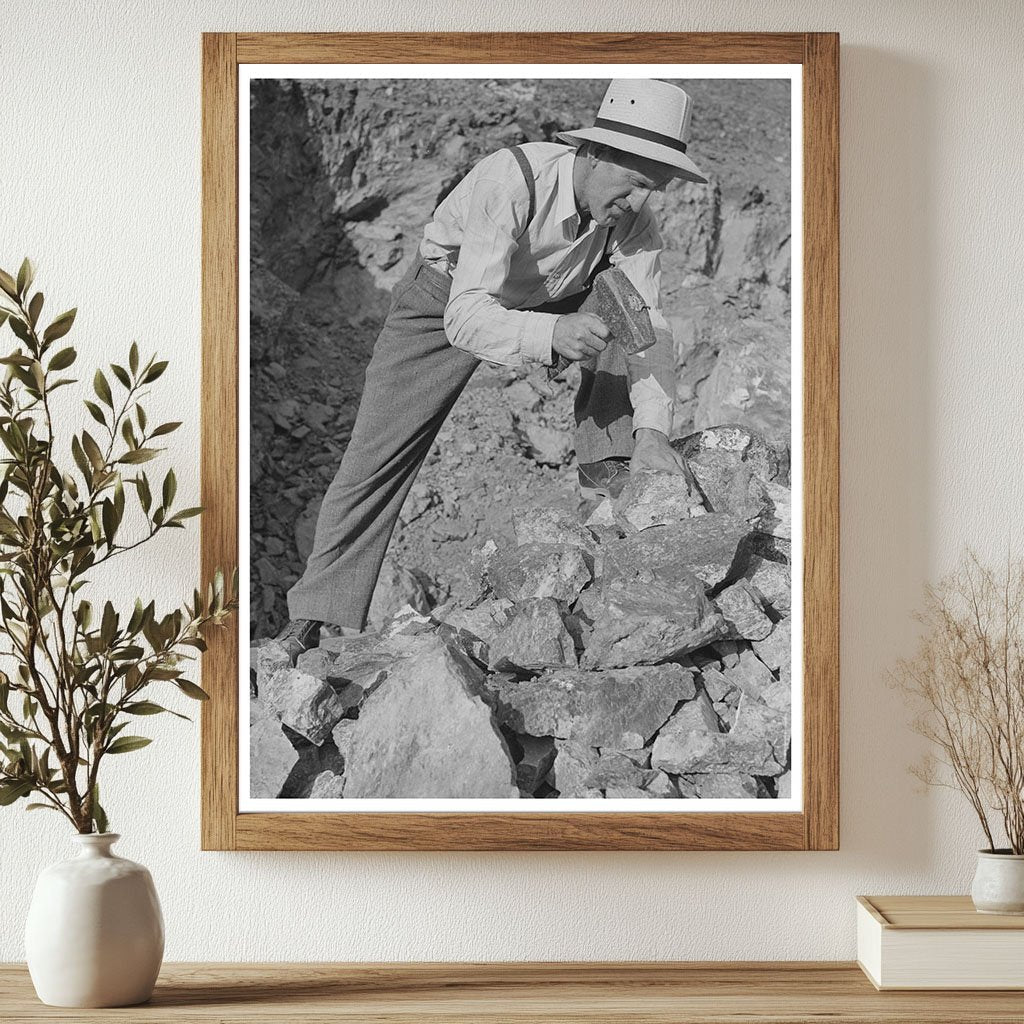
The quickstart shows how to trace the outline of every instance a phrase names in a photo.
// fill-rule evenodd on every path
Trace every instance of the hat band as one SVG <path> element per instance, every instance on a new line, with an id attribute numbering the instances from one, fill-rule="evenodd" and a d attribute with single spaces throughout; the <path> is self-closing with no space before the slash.
<path id="1" fill-rule="evenodd" d="M 658 132 L 653 131 L 615 120 L 598 117 L 595 121 L 595 127 L 614 131 L 625 134 L 647 141 L 659 144 L 685 154 L 687 147 L 686 143 Z"/>

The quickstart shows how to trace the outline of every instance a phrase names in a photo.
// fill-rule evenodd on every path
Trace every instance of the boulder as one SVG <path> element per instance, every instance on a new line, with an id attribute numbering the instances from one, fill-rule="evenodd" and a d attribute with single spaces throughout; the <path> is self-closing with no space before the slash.
<path id="1" fill-rule="evenodd" d="M 720 723 L 707 696 L 700 692 L 696 697 L 683 705 L 659 731 L 654 743 L 651 755 L 652 768 L 675 774 L 687 773 L 693 770 L 692 765 L 703 752 L 714 745 L 720 735 Z"/>
<path id="2" fill-rule="evenodd" d="M 721 475 L 721 485 L 714 491 L 730 489 L 730 476 L 741 466 L 746 467 L 745 478 L 755 477 L 766 482 L 777 480 L 784 483 L 788 477 L 787 449 L 779 450 L 760 433 L 737 423 L 710 427 L 672 441 L 671 446 L 684 457 L 694 474 L 698 475 L 697 467 L 710 472 L 714 466 Z"/>
<path id="3" fill-rule="evenodd" d="M 276 640 L 266 640 L 250 651 L 254 654 L 257 680 L 257 690 L 261 695 L 273 675 L 280 670 L 291 667 L 293 661 L 282 644 Z"/>
<path id="4" fill-rule="evenodd" d="M 372 627 L 379 628 L 392 619 L 397 612 L 408 606 L 421 613 L 425 613 L 429 610 L 430 602 L 423 584 L 413 572 L 389 559 L 385 559 L 373 593 L 367 619 Z"/>
<path id="5" fill-rule="evenodd" d="M 309 799 L 337 799 L 343 797 L 344 780 L 343 776 L 338 775 L 333 772 L 326 770 L 317 775 L 313 782 L 309 795 Z"/>
<path id="6" fill-rule="evenodd" d="M 791 338 L 788 329 L 769 321 L 740 320 L 731 335 L 720 348 L 715 366 L 700 390 L 694 421 L 696 427 L 705 428 L 725 423 L 742 425 L 762 435 L 771 443 L 788 446 L 791 432 L 791 363 L 790 354 Z"/>
<path id="7" fill-rule="evenodd" d="M 553 737 L 535 737 L 524 735 L 517 738 L 522 754 L 516 762 L 516 783 L 521 792 L 533 794 L 544 781 L 553 765 L 557 751 Z"/>
<path id="8" fill-rule="evenodd" d="M 792 642 L 791 619 L 787 617 L 778 622 L 769 636 L 752 644 L 753 651 L 766 666 L 774 671 L 779 671 L 785 667 L 789 667 L 791 663 L 791 650 Z"/>
<path id="9" fill-rule="evenodd" d="M 694 576 L 679 571 L 672 583 L 639 580 L 619 581 L 602 587 L 594 614 L 592 631 L 587 638 L 580 665 L 586 668 L 610 668 L 659 663 L 688 653 L 726 635 L 728 628 L 725 621 L 705 595 L 703 584 Z M 594 608 L 593 603 L 588 603 L 588 611 Z"/>
<path id="10" fill-rule="evenodd" d="M 640 768 L 626 754 L 601 752 L 589 771 L 584 781 L 584 787 L 602 790 L 619 787 L 631 787 L 640 788 L 657 773 Z"/>
<path id="11" fill-rule="evenodd" d="M 752 776 L 731 772 L 687 776 L 692 784 L 698 797 L 702 799 L 757 799 L 767 797 L 768 793 L 764 785 Z"/>
<path id="12" fill-rule="evenodd" d="M 745 554 L 740 548 L 750 531 L 749 525 L 742 520 L 727 514 L 709 514 L 704 516 L 669 525 L 652 528 L 603 546 L 600 583 L 604 587 L 609 581 L 652 578 L 670 585 L 693 574 L 711 591 L 729 578 L 740 575 Z"/>
<path id="13" fill-rule="evenodd" d="M 627 534 L 688 519 L 695 515 L 702 515 L 705 511 L 701 497 L 692 490 L 686 476 L 664 473 L 643 472 L 633 474 L 611 506 L 615 521 Z"/>
<path id="14" fill-rule="evenodd" d="M 502 598 L 489 598 L 469 609 L 454 607 L 441 614 L 435 611 L 435 617 L 453 631 L 454 640 L 473 658 L 483 664 L 488 662 L 490 644 L 511 618 L 514 606 L 512 602 Z"/>
<path id="15" fill-rule="evenodd" d="M 602 793 L 598 788 L 587 786 L 586 781 L 599 758 L 598 751 L 585 743 L 572 740 L 555 739 L 554 743 L 556 748 L 556 756 L 546 781 L 558 791 L 560 798 L 602 798 Z"/>
<path id="16" fill-rule="evenodd" d="M 489 648 L 488 667 L 492 670 L 503 671 L 536 672 L 564 666 L 576 667 L 578 663 L 574 641 L 565 625 L 557 602 L 549 597 L 523 601 L 516 606 L 507 623 L 492 640 Z"/>
<path id="17" fill-rule="evenodd" d="M 506 678 L 499 681 L 495 693 L 497 712 L 502 723 L 514 733 L 570 739 L 589 747 L 612 747 L 618 750 L 639 750 L 667 719 L 680 701 L 692 698 L 696 691 L 693 673 L 675 664 L 597 672 L 565 669 L 547 673 L 535 679 L 518 682 Z"/>
<path id="18" fill-rule="evenodd" d="M 487 565 L 487 578 L 495 594 L 514 602 L 526 601 L 532 598 L 552 598 L 571 604 L 591 579 L 591 572 L 586 564 L 582 550 L 576 546 L 535 543 L 525 544 L 497 555 Z"/>
<path id="19" fill-rule="evenodd" d="M 771 619 L 765 614 L 758 592 L 746 581 L 742 580 L 725 588 L 717 595 L 714 602 L 727 622 L 732 637 L 750 640 L 763 640 L 772 632 L 773 626 Z"/>
<path id="20" fill-rule="evenodd" d="M 266 702 L 283 724 L 290 728 L 313 744 L 319 746 L 329 737 L 333 728 L 343 716 L 348 706 L 327 683 L 296 668 L 290 668 L 277 671 L 271 679 L 265 691 Z"/>
<path id="21" fill-rule="evenodd" d="M 517 545 L 537 543 L 575 546 L 592 553 L 597 544 L 593 534 L 570 513 L 562 509 L 554 508 L 514 508 L 512 514 L 513 527 Z"/>
<path id="22" fill-rule="evenodd" d="M 776 483 L 769 482 L 761 485 L 761 490 L 763 495 L 762 508 L 756 518 L 754 525 L 757 531 L 783 541 L 792 541 L 791 524 L 791 492 L 789 488 Z"/>
<path id="23" fill-rule="evenodd" d="M 299 754 L 285 735 L 279 720 L 268 713 L 259 701 L 251 701 L 250 708 L 249 751 L 250 765 L 250 785 L 249 796 L 253 799 L 276 799 L 299 758 Z"/>
<path id="24" fill-rule="evenodd" d="M 776 616 L 783 617 L 790 614 L 792 589 L 790 566 L 757 556 L 752 556 L 745 577 L 761 597 L 763 603 L 771 608 Z"/>
<path id="25" fill-rule="evenodd" d="M 652 770 L 644 789 L 650 796 L 665 799 L 677 799 L 681 796 L 675 783 L 669 775 L 659 770 Z"/>
<path id="26" fill-rule="evenodd" d="M 345 798 L 518 798 L 514 766 L 507 748 L 480 693 L 483 681 L 480 670 L 463 654 L 436 637 L 422 646 L 415 656 L 397 660 L 385 684 L 365 700 L 358 719 L 340 735 L 334 734 L 345 760 Z"/>
<path id="27" fill-rule="evenodd" d="M 736 664 L 725 670 L 726 676 L 743 694 L 778 710 L 788 710 L 791 705 L 791 695 L 789 685 L 776 678 L 772 671 L 757 657 L 754 651 L 745 648 L 739 651 Z"/>
<path id="28" fill-rule="evenodd" d="M 735 748 L 743 751 L 747 756 L 745 767 L 742 756 L 738 758 L 737 770 L 764 776 L 778 776 L 788 768 L 790 740 L 790 712 L 773 708 L 744 694 L 741 698 L 737 711 L 736 721 L 729 735 Z M 769 753 L 766 757 L 764 753 L 765 747 Z M 767 770 L 758 770 L 759 765 Z"/>

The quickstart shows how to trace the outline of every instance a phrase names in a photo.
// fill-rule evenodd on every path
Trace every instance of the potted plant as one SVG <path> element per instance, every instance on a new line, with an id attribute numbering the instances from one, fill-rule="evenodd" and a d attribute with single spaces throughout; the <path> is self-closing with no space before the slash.
<path id="1" fill-rule="evenodd" d="M 228 589 L 221 574 L 183 606 L 161 613 L 152 600 L 139 599 L 127 611 L 93 595 L 90 580 L 96 570 L 122 559 L 166 530 L 183 528 L 201 509 L 175 507 L 176 483 L 172 468 L 156 483 L 143 468 L 159 456 L 161 440 L 181 424 L 148 422 L 142 401 L 168 363 L 142 357 L 133 343 L 124 363 L 96 370 L 84 405 L 95 426 L 67 432 L 67 414 L 55 419 L 53 395 L 74 383 L 75 349 L 64 340 L 72 328 L 76 310 L 65 311 L 43 326 L 43 293 L 33 290 L 33 265 L 26 259 L 15 277 L 0 270 L 0 329 L 6 323 L 15 336 L 16 347 L 0 360 L 4 369 L 0 391 L 0 650 L 4 672 L 0 672 L 0 805 L 24 804 L 63 815 L 76 831 L 81 855 L 41 872 L 25 930 L 27 958 L 36 991 L 45 1003 L 70 1006 L 115 1006 L 141 1002 L 150 996 L 162 960 L 164 927 L 149 871 L 110 852 L 116 839 L 101 801 L 101 769 L 107 758 L 137 751 L 153 741 L 131 727 L 161 713 L 186 717 L 163 705 L 159 692 L 169 688 L 201 701 L 208 695 L 185 675 L 204 645 L 203 630 L 225 622 L 234 606 L 235 578 Z"/>
<path id="2" fill-rule="evenodd" d="M 924 783 L 954 787 L 968 799 L 979 820 L 988 846 L 980 851 L 971 897 L 980 912 L 1024 914 L 1024 562 L 1008 559 L 1005 573 L 995 573 L 970 552 L 960 567 L 935 586 L 926 587 L 925 609 L 915 617 L 924 626 L 915 657 L 899 662 L 894 679 L 918 709 L 913 728 L 939 748 L 912 770 Z"/>

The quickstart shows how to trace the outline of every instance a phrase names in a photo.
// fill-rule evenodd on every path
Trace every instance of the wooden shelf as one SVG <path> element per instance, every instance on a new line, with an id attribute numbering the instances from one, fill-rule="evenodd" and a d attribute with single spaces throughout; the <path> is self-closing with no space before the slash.
<path id="1" fill-rule="evenodd" d="M 912 1024 L 1019 1024 L 1024 1018 L 1024 992 L 877 992 L 854 963 L 824 963 L 346 964 L 166 964 L 151 1003 L 117 1010 L 63 1010 L 39 1004 L 24 965 L 0 965 L 0 1019 L 7 1024 L 46 1021 L 149 1023 L 154 1022 L 274 1022 L 278 1024 L 318 1024 L 348 1022 L 420 1024 L 571 1024 L 600 1021 L 604 1024 L 757 1024 L 822 1024 Z"/>

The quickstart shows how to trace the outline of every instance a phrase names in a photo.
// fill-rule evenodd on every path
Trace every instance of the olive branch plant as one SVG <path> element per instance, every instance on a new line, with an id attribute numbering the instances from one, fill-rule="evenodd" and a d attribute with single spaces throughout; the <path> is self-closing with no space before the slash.
<path id="1" fill-rule="evenodd" d="M 97 368 L 85 408 L 98 426 L 61 437 L 51 401 L 55 391 L 78 382 L 65 374 L 78 359 L 74 347 L 56 344 L 72 330 L 76 309 L 61 313 L 43 329 L 40 320 L 45 296 L 32 288 L 35 270 L 26 258 L 15 277 L 0 269 L 0 329 L 6 321 L 18 343 L 0 362 L 4 371 L 0 391 L 0 653 L 0 693 L 0 806 L 37 797 L 27 808 L 48 808 L 63 814 L 80 833 L 108 831 L 107 816 L 100 802 L 100 767 L 106 757 L 136 751 L 152 742 L 148 737 L 124 733 L 135 719 L 165 713 L 188 719 L 150 698 L 159 685 L 172 686 L 191 699 L 207 700 L 207 693 L 184 675 L 204 647 L 205 628 L 224 625 L 237 603 L 237 571 L 227 585 L 220 570 L 203 593 L 161 616 L 152 601 L 136 600 L 130 612 L 121 613 L 109 599 L 95 605 L 86 598 L 90 573 L 147 543 L 164 530 L 181 528 L 202 510 L 198 507 L 174 508 L 177 484 L 173 469 L 167 469 L 157 492 L 142 466 L 161 454 L 155 443 L 181 426 L 177 421 L 150 425 L 141 402 L 168 362 L 142 358 L 134 341 L 124 364 L 110 363 L 109 374 Z M 70 459 L 58 449 L 62 440 L 70 449 Z"/>
<path id="2" fill-rule="evenodd" d="M 938 747 L 910 770 L 925 784 L 957 789 L 966 797 L 979 820 L 990 852 L 996 852 L 1000 829 L 1013 854 L 1024 854 L 1024 561 L 1008 558 L 1004 572 L 983 565 L 973 552 L 968 552 L 960 566 L 935 585 L 926 587 L 924 609 L 914 617 L 924 627 L 914 657 L 898 661 L 892 679 L 918 711 L 911 727 Z"/>

